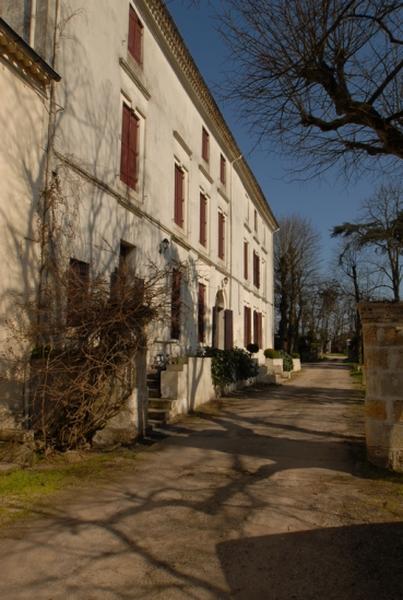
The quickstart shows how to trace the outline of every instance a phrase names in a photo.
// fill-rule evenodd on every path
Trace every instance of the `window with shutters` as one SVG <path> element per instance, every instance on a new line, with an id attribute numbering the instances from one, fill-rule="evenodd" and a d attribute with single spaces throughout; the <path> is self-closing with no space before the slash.
<path id="1" fill-rule="evenodd" d="M 202 158 L 207 162 L 209 162 L 210 152 L 210 145 L 209 134 L 205 128 L 203 126 L 202 131 Z"/>
<path id="2" fill-rule="evenodd" d="M 199 243 L 205 247 L 207 247 L 207 205 L 208 201 L 206 195 L 200 192 L 200 207 L 199 230 Z"/>
<path id="3" fill-rule="evenodd" d="M 130 54 L 136 61 L 140 65 L 142 65 L 143 59 L 143 25 L 135 11 L 133 7 L 130 4 L 129 13 L 129 24 L 128 45 L 128 49 Z"/>
<path id="4" fill-rule="evenodd" d="M 251 308 L 246 306 L 244 308 L 244 346 L 247 347 L 251 342 Z"/>
<path id="5" fill-rule="evenodd" d="M 119 262 L 117 267 L 112 274 L 111 279 L 111 300 L 115 301 L 125 293 L 126 284 L 130 281 L 131 278 L 135 276 L 135 263 L 136 247 L 124 241 L 121 240 L 119 250 Z"/>
<path id="6" fill-rule="evenodd" d="M 225 157 L 221 154 L 220 159 L 220 180 L 221 182 L 225 187 L 226 183 L 226 161 Z"/>
<path id="7" fill-rule="evenodd" d="M 184 211 L 185 189 L 185 174 L 183 169 L 175 162 L 175 171 L 174 194 L 174 220 L 177 225 L 183 228 L 184 224 Z"/>
<path id="8" fill-rule="evenodd" d="M 90 268 L 88 263 L 72 258 L 71 257 L 69 264 L 67 288 L 67 308 L 66 312 L 67 324 L 70 326 L 77 326 L 81 324 L 83 316 L 83 310 L 86 306 L 88 297 Z"/>
<path id="9" fill-rule="evenodd" d="M 173 269 L 172 276 L 171 308 L 171 339 L 180 339 L 181 321 L 181 284 L 182 278 L 180 269 Z"/>
<path id="10" fill-rule="evenodd" d="M 123 103 L 122 122 L 121 153 L 120 179 L 131 188 L 135 190 L 138 180 L 138 159 L 139 137 L 139 119 L 131 108 L 125 103 Z"/>
<path id="11" fill-rule="evenodd" d="M 199 343 L 205 343 L 205 324 L 206 302 L 206 286 L 200 283 L 198 287 L 198 339 Z"/>
<path id="12" fill-rule="evenodd" d="M 248 270 L 249 264 L 248 266 L 249 258 L 249 246 L 248 242 L 244 241 L 244 279 L 247 280 L 248 280 L 249 274 L 249 268 Z"/>
<path id="13" fill-rule="evenodd" d="M 225 256 L 225 217 L 223 213 L 219 211 L 218 214 L 218 257 L 223 260 L 224 260 Z"/>
<path id="14" fill-rule="evenodd" d="M 261 349 L 263 340 L 262 337 L 262 313 L 257 312 L 259 311 L 254 311 L 253 314 L 253 323 L 254 337 L 253 339 L 255 344 Z"/>
<path id="15" fill-rule="evenodd" d="M 260 259 L 258 255 L 254 251 L 253 258 L 253 282 L 255 287 L 259 289 L 260 287 Z"/>
<path id="16" fill-rule="evenodd" d="M 258 216 L 256 208 L 254 211 L 254 230 L 257 234 L 258 230 Z"/>

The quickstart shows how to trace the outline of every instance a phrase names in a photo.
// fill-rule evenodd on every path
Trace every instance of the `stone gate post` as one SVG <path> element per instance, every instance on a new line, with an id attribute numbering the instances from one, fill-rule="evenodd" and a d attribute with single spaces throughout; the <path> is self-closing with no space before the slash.
<path id="1" fill-rule="evenodd" d="M 366 372 L 366 393 L 365 410 L 366 440 L 368 457 L 371 462 L 380 466 L 403 472 L 403 302 L 398 303 L 362 303 L 359 307 L 363 327 L 364 347 L 364 360 Z"/>

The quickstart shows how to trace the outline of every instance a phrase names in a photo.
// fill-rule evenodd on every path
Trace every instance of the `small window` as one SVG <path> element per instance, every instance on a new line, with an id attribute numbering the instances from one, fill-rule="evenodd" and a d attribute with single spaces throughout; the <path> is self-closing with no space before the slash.
<path id="1" fill-rule="evenodd" d="M 210 149 L 209 146 L 209 134 L 205 128 L 203 126 L 202 133 L 202 158 L 207 162 L 209 162 Z"/>
<path id="2" fill-rule="evenodd" d="M 143 25 L 135 11 L 130 4 L 129 15 L 129 27 L 128 44 L 128 48 L 130 55 L 135 59 L 137 63 L 141 65 L 143 61 Z"/>
<path id="3" fill-rule="evenodd" d="M 206 301 L 206 286 L 203 284 L 199 284 L 198 289 L 198 337 L 199 343 L 205 343 L 205 323 Z"/>
<path id="4" fill-rule="evenodd" d="M 248 268 L 249 256 L 249 246 L 248 242 L 245 241 L 244 244 L 244 279 L 247 280 L 248 280 L 249 274 Z"/>
<path id="5" fill-rule="evenodd" d="M 220 180 L 221 182 L 225 187 L 226 183 L 226 161 L 225 157 L 221 154 L 220 161 Z"/>
<path id="6" fill-rule="evenodd" d="M 69 265 L 67 288 L 67 324 L 70 326 L 77 326 L 82 323 L 84 315 L 84 311 L 87 305 L 89 286 L 89 264 L 85 262 L 72 258 L 71 257 Z"/>
<path id="7" fill-rule="evenodd" d="M 175 164 L 174 203 L 174 220 L 177 225 L 183 228 L 184 224 L 184 205 L 185 183 L 185 175 L 183 169 L 177 164 Z"/>
<path id="8" fill-rule="evenodd" d="M 199 236 L 199 243 L 205 247 L 207 246 L 207 199 L 206 194 L 200 193 L 200 213 Z"/>
<path id="9" fill-rule="evenodd" d="M 139 120 L 132 109 L 125 103 L 123 103 L 122 124 L 121 155 L 121 160 L 120 177 L 122 181 L 131 188 L 135 190 L 138 180 L 138 159 L 139 137 Z"/>
<path id="10" fill-rule="evenodd" d="M 223 213 L 219 211 L 218 214 L 218 257 L 223 260 L 224 260 L 225 256 L 225 217 Z"/>
<path id="11" fill-rule="evenodd" d="M 173 269 L 172 276 L 171 306 L 171 339 L 179 340 L 180 336 L 181 322 L 181 279 L 182 281 L 181 271 L 178 269 Z"/>
<path id="12" fill-rule="evenodd" d="M 244 343 L 245 349 L 251 342 L 251 308 L 246 306 L 244 308 Z"/>

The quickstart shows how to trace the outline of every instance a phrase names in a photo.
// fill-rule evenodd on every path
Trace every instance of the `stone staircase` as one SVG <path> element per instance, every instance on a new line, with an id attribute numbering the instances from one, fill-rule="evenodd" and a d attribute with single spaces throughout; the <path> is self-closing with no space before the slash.
<path id="1" fill-rule="evenodd" d="M 161 397 L 161 370 L 152 370 L 147 375 L 147 384 L 149 393 L 148 410 L 148 425 L 153 428 L 159 428 L 168 423 L 172 406 L 174 400 Z"/>

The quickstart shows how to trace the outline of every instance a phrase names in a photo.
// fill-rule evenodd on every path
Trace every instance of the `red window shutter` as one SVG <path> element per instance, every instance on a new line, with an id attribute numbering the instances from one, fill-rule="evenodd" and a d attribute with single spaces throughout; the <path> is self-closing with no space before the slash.
<path id="1" fill-rule="evenodd" d="M 202 158 L 207 162 L 209 162 L 209 135 L 206 129 L 203 126 L 202 133 Z"/>
<path id="2" fill-rule="evenodd" d="M 225 350 L 231 350 L 233 347 L 233 310 L 224 310 L 224 331 L 225 335 L 224 340 L 225 346 Z"/>
<path id="3" fill-rule="evenodd" d="M 130 108 L 125 104 L 123 104 L 122 123 L 121 153 L 121 163 L 120 176 L 122 181 L 128 184 L 128 174 L 129 152 L 130 128 Z"/>
<path id="4" fill-rule="evenodd" d="M 263 347 L 263 318 L 262 313 L 259 313 L 258 316 L 258 320 L 259 324 L 258 329 L 258 344 L 260 349 L 264 348 Z"/>
<path id="5" fill-rule="evenodd" d="M 247 280 L 249 275 L 248 270 L 248 242 L 244 242 L 244 276 L 245 280 Z"/>
<path id="6" fill-rule="evenodd" d="M 199 284 L 198 291 L 198 337 L 199 343 L 205 343 L 205 304 L 206 290 L 206 286 L 202 284 Z"/>
<path id="7" fill-rule="evenodd" d="M 139 120 L 129 106 L 123 103 L 122 124 L 121 157 L 120 179 L 127 185 L 134 189 L 135 189 L 138 178 L 138 164 Z"/>
<path id="8" fill-rule="evenodd" d="M 128 163 L 128 184 L 131 188 L 135 188 L 137 183 L 138 177 L 138 144 L 139 120 L 133 112 L 131 112 L 130 115 L 129 148 Z"/>
<path id="9" fill-rule="evenodd" d="M 212 347 L 217 349 L 218 345 L 218 335 L 217 324 L 218 312 L 217 307 L 214 306 L 212 309 Z"/>
<path id="10" fill-rule="evenodd" d="M 220 161 L 220 179 L 221 183 L 226 184 L 226 160 L 224 156 L 222 155 L 221 154 Z"/>
<path id="11" fill-rule="evenodd" d="M 184 221 L 184 213 L 183 209 L 184 197 L 184 174 L 182 169 L 176 164 L 175 167 L 175 192 L 174 221 L 178 226 L 183 227 Z"/>
<path id="12" fill-rule="evenodd" d="M 258 345 L 258 339 L 259 335 L 258 334 L 259 322 L 258 315 L 257 311 L 253 311 L 253 343 Z"/>
<path id="13" fill-rule="evenodd" d="M 251 310 L 250 308 L 245 306 L 244 309 L 244 346 L 246 347 L 250 344 L 251 340 Z"/>
<path id="14" fill-rule="evenodd" d="M 256 256 L 256 286 L 259 290 L 260 288 L 260 257 L 258 256 Z"/>
<path id="15" fill-rule="evenodd" d="M 202 192 L 200 195 L 200 221 L 199 242 L 205 247 L 207 243 L 207 198 Z"/>
<path id="16" fill-rule="evenodd" d="M 130 6 L 129 13 L 129 31 L 128 48 L 130 53 L 136 61 L 140 64 L 142 63 L 142 46 L 143 30 L 143 26 L 132 6 Z"/>
<path id="17" fill-rule="evenodd" d="M 83 315 L 83 309 L 87 303 L 87 297 L 89 289 L 89 264 L 79 260 L 71 258 L 69 264 L 67 294 L 67 324 L 71 326 L 77 326 L 81 324 Z"/>
<path id="18" fill-rule="evenodd" d="M 224 260 L 225 254 L 225 219 L 224 215 L 220 212 L 218 214 L 218 254 L 219 258 Z"/>
<path id="19" fill-rule="evenodd" d="M 172 283 L 171 306 L 171 339 L 179 339 L 180 335 L 180 327 L 181 305 L 181 272 L 177 269 L 173 269 L 172 276 Z"/>

